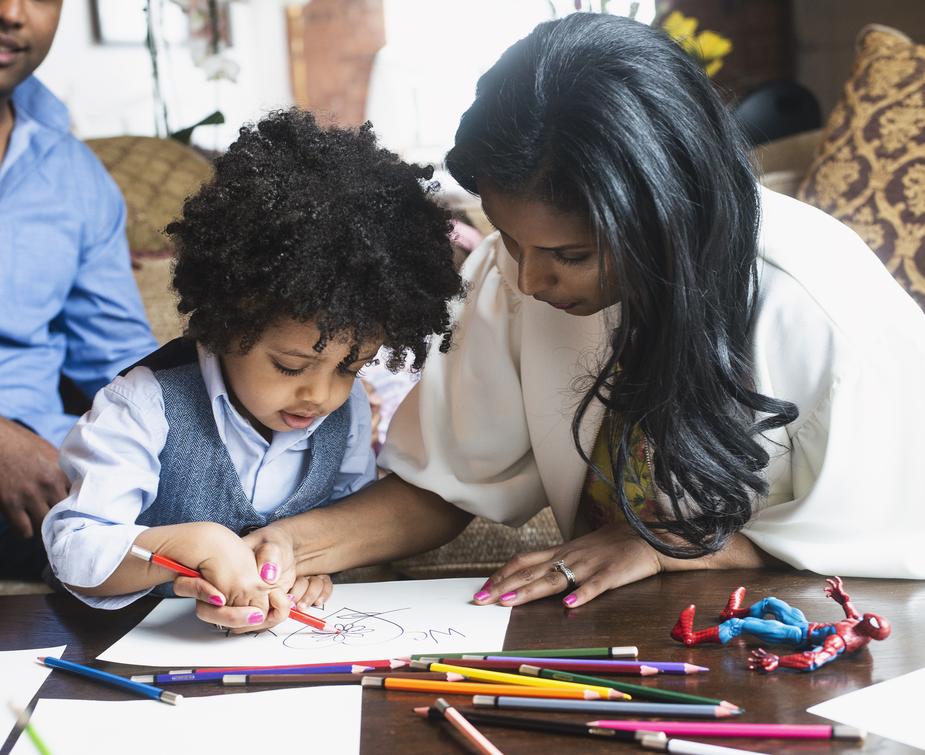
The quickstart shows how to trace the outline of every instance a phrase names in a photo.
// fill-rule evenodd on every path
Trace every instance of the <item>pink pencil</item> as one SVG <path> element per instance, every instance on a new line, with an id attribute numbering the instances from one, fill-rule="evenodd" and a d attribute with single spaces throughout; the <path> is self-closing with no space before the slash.
<path id="1" fill-rule="evenodd" d="M 727 723 L 674 721 L 669 722 L 634 720 L 599 720 L 588 722 L 587 726 L 619 730 L 641 730 L 663 732 L 670 736 L 737 737 L 768 738 L 863 740 L 866 735 L 864 730 L 842 725 L 814 725 L 759 723 Z"/>
<path id="2" fill-rule="evenodd" d="M 455 708 L 442 698 L 437 698 L 433 708 L 447 720 L 467 741 L 473 748 L 483 755 L 504 755 L 501 751 Z M 424 717 L 428 717 L 429 708 L 414 708 L 415 713 Z"/>

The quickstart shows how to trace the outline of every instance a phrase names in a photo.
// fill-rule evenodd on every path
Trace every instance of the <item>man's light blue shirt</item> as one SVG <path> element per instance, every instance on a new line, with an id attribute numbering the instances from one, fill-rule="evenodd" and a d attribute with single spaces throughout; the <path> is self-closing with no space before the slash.
<path id="1" fill-rule="evenodd" d="M 125 234 L 125 206 L 117 186 L 91 151 L 70 133 L 67 108 L 33 76 L 13 90 L 14 127 L 0 170 L 0 415 L 26 424 L 55 445 L 59 445 L 77 418 L 65 413 L 59 394 L 59 378 L 66 375 L 88 398 L 113 379 L 120 370 L 158 348 L 148 326 L 132 272 Z"/>

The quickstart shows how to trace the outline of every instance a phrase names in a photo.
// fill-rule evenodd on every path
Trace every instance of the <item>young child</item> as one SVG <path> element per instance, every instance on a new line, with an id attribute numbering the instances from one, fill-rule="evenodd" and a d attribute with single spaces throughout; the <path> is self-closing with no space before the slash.
<path id="1" fill-rule="evenodd" d="M 179 312 L 189 315 L 186 334 L 142 360 L 103 389 L 62 446 L 61 463 L 71 482 L 70 495 L 51 510 L 41 530 L 55 577 L 91 606 L 118 609 L 177 575 L 129 555 L 133 543 L 201 571 L 199 598 L 215 605 L 242 606 L 254 628 L 279 622 L 296 603 L 302 608 L 331 593 L 328 577 L 296 578 L 268 562 L 258 575 L 254 554 L 240 535 L 273 521 L 335 502 L 375 479 L 368 400 L 357 374 L 385 346 L 390 369 L 399 369 L 412 354 L 413 369 L 421 369 L 429 337 L 449 339 L 448 301 L 462 294 L 462 284 L 452 265 L 448 214 L 429 198 L 431 170 L 402 163 L 395 155 L 378 147 L 368 124 L 356 130 L 320 128 L 311 114 L 293 108 L 241 129 L 239 138 L 215 164 L 215 178 L 185 203 L 182 218 L 166 228 L 178 251 L 173 284 L 179 296 Z"/>

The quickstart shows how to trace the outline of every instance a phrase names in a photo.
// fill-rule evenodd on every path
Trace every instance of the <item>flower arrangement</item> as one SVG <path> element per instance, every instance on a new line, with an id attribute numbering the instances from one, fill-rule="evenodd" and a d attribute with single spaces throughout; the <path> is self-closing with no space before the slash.
<path id="1" fill-rule="evenodd" d="M 697 19 L 686 16 L 678 11 L 673 11 L 661 22 L 661 28 L 679 44 L 684 50 L 698 61 L 707 75 L 712 77 L 723 65 L 723 58 L 731 52 L 732 44 L 729 39 L 713 31 L 707 30 L 696 33 L 698 24 Z"/>

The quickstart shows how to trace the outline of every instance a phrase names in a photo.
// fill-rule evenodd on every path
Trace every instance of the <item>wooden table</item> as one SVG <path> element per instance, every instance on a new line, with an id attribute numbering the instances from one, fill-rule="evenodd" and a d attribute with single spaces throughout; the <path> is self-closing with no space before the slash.
<path id="1" fill-rule="evenodd" d="M 514 609 L 505 642 L 507 648 L 576 646 L 639 645 L 643 658 L 689 661 L 711 667 L 711 673 L 687 677 L 658 677 L 642 682 L 726 699 L 748 708 L 739 721 L 819 723 L 824 721 L 805 712 L 808 706 L 925 666 L 925 642 L 920 634 L 925 617 L 925 582 L 893 580 L 846 579 L 846 587 L 858 610 L 880 612 L 893 623 L 893 636 L 855 655 L 842 658 L 814 673 L 779 672 L 768 676 L 746 670 L 749 645 L 740 640 L 725 647 L 716 645 L 687 649 L 671 640 L 668 634 L 682 608 L 692 602 L 698 605 L 697 629 L 710 624 L 726 602 L 729 592 L 739 584 L 748 586 L 747 603 L 772 594 L 802 609 L 810 621 L 834 621 L 843 615 L 839 606 L 823 596 L 823 577 L 803 572 L 742 571 L 734 572 L 697 572 L 658 576 L 604 595 L 586 606 L 567 612 L 555 598 Z M 68 645 L 63 658 L 83 662 L 91 660 L 137 623 L 155 604 L 155 599 L 144 599 L 125 609 L 109 612 L 91 609 L 66 594 L 0 597 L 0 650 Z M 468 750 L 443 726 L 417 719 L 411 707 L 433 703 L 434 696 L 369 690 L 364 691 L 362 753 L 464 753 Z M 484 730 L 504 753 L 593 753 L 632 751 L 627 746 L 574 737 L 544 735 L 488 727 Z M 851 751 L 875 753 L 914 752 L 898 744 L 871 734 L 863 746 L 844 743 L 783 741 L 725 740 L 729 746 L 775 753 L 821 753 Z M 55 671 L 40 689 L 39 697 L 114 700 L 133 699 L 122 692 Z M 183 695 L 241 694 L 215 685 L 184 685 Z M 93 662 L 102 669 L 139 673 L 154 670 Z M 571 714 L 551 714 L 555 719 L 579 721 L 584 717 Z M 470 698 L 452 698 L 460 707 L 471 703 Z M 7 740 L 0 752 L 7 753 L 13 743 Z"/>

